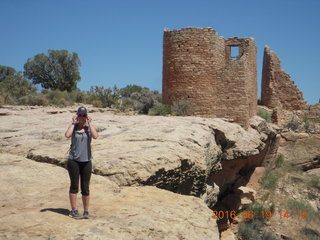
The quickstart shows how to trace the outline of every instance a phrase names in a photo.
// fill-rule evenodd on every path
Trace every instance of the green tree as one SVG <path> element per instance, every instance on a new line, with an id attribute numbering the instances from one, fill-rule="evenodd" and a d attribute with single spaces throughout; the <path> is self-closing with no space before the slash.
<path id="1" fill-rule="evenodd" d="M 127 98 L 131 97 L 131 94 L 135 92 L 139 92 L 139 93 L 145 88 L 140 87 L 142 86 L 134 85 L 128 85 L 125 87 L 120 89 L 120 93 L 121 97 L 127 97 Z"/>
<path id="2" fill-rule="evenodd" d="M 15 69 L 11 67 L 5 66 L 0 65 L 0 82 L 1 82 L 7 78 L 8 76 L 13 75 L 17 72 L 16 71 Z"/>
<path id="3" fill-rule="evenodd" d="M 0 96 L 3 100 L 2 99 L 3 103 L 10 104 L 20 104 L 19 99 L 22 97 L 32 94 L 36 92 L 36 89 L 33 84 L 23 77 L 21 73 L 20 72 L 16 72 L 13 74 L 8 75 L 5 79 L 0 82 Z"/>
<path id="4" fill-rule="evenodd" d="M 32 58 L 28 59 L 24 66 L 24 75 L 28 78 L 32 80 L 34 84 L 41 84 L 42 88 L 54 90 L 58 89 L 62 91 L 66 90 L 69 92 L 76 89 L 77 83 L 80 79 L 79 67 L 81 63 L 77 53 L 70 53 L 66 50 L 48 50 L 48 54 L 37 54 Z"/>

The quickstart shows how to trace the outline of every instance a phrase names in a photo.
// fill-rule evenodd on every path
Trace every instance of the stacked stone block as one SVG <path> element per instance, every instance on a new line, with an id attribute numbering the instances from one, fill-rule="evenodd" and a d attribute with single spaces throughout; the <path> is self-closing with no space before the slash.
<path id="1" fill-rule="evenodd" d="M 247 128 L 249 125 L 249 119 L 256 114 L 257 99 L 256 47 L 253 39 L 249 38 L 242 39 L 238 38 L 225 39 L 219 36 L 215 30 L 211 28 L 185 28 L 178 30 L 165 30 L 163 42 L 163 103 L 170 104 L 182 100 L 188 101 L 193 107 L 194 111 L 194 115 L 205 117 L 215 117 L 226 118 L 236 122 Z M 239 47 L 239 56 L 235 59 L 231 59 L 231 47 Z"/>
<path id="2" fill-rule="evenodd" d="M 262 93 L 261 100 L 262 104 L 272 109 L 281 109 L 293 111 L 294 110 L 302 110 L 306 109 L 307 105 L 306 101 L 304 100 L 303 95 L 291 79 L 290 75 L 285 72 L 281 67 L 280 61 L 276 54 L 277 53 L 272 52 L 267 45 L 264 50 L 263 64 L 262 81 Z"/>

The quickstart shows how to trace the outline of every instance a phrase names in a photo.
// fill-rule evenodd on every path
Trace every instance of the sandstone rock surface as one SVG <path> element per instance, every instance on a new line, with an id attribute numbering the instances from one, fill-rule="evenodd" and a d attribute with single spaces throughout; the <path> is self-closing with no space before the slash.
<path id="1" fill-rule="evenodd" d="M 281 134 L 282 136 L 280 143 L 279 152 L 286 156 L 286 160 L 292 164 L 299 166 L 304 170 L 314 169 L 316 168 L 320 168 L 320 134 L 311 134 L 311 135 L 304 133 L 300 133 L 288 132 Z"/>
<path id="2" fill-rule="evenodd" d="M 67 217 L 68 207 L 68 176 L 64 168 L 70 141 L 63 136 L 77 108 L 9 107 L 2 109 L 6 114 L 1 115 L 0 136 L 1 192 L 7 192 L 0 198 L 2 203 L 0 237 L 18 239 L 30 238 L 99 239 L 125 239 L 218 239 L 217 224 L 208 218 L 212 216 L 211 211 L 206 205 L 213 207 L 221 190 L 224 191 L 233 181 L 237 181 L 236 187 L 241 186 L 241 173 L 259 165 L 272 149 L 271 138 L 275 138 L 276 130 L 267 126 L 260 117 L 253 118 L 247 131 L 236 124 L 219 119 L 192 117 L 165 117 L 136 115 L 130 116 L 118 115 L 104 109 L 88 108 L 100 136 L 92 141 L 94 170 L 92 185 L 92 219 L 81 223 Z M 214 177 L 222 179 L 216 182 Z"/>
<path id="3" fill-rule="evenodd" d="M 219 234 L 215 222 L 211 218 L 212 214 L 210 210 L 201 199 L 190 196 L 179 195 L 153 187 L 126 187 L 120 188 L 113 182 L 102 176 L 93 175 L 91 186 L 91 220 L 74 220 L 68 216 L 68 176 L 65 169 L 50 164 L 40 163 L 15 155 L 1 153 L 0 158 L 0 189 L 1 195 L 0 200 L 1 204 L 0 221 L 0 239 L 126 239 L 208 239 L 219 239 Z"/>
<path id="4" fill-rule="evenodd" d="M 94 161 L 94 173 L 105 176 L 120 186 L 128 186 L 140 184 L 153 185 L 184 194 L 198 195 L 205 192 L 204 182 L 207 175 L 221 168 L 220 160 L 232 160 L 258 154 L 266 145 L 267 134 L 262 131 L 268 131 L 257 126 L 262 123 L 258 117 L 252 125 L 257 125 L 255 129 L 251 128 L 246 131 L 237 124 L 226 122 L 220 119 L 205 119 L 197 117 L 169 117 L 147 116 L 124 116 L 96 110 L 92 113 L 93 123 L 97 128 L 100 136 L 97 140 L 93 140 L 92 144 Z M 2 124 L 0 128 L 1 138 L 0 137 L 1 152 L 5 152 L 25 156 L 37 161 L 48 162 L 64 166 L 71 139 L 66 139 L 64 135 L 75 109 L 68 109 L 42 108 L 13 109 L 5 109 L 11 114 L 1 117 Z"/>

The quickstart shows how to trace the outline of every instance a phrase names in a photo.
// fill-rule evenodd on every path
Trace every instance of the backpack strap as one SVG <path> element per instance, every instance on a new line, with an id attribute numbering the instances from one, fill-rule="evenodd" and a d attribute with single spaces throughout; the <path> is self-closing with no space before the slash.
<path id="1" fill-rule="evenodd" d="M 77 122 L 74 126 L 73 132 L 72 133 L 70 146 L 67 152 L 67 155 L 69 153 L 72 147 L 72 142 L 76 129 L 78 125 Z"/>

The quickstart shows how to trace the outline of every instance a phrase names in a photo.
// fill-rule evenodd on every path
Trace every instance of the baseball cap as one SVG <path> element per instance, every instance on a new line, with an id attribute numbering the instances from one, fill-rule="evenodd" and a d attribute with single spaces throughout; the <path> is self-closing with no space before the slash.
<path id="1" fill-rule="evenodd" d="M 85 107 L 81 106 L 82 107 L 79 107 L 77 111 L 77 115 L 87 115 L 87 109 Z"/>

